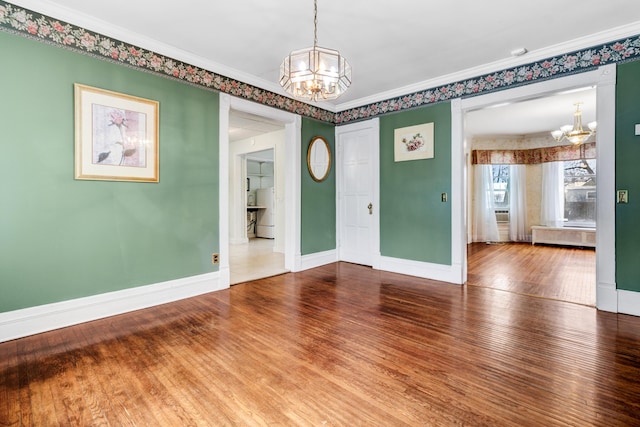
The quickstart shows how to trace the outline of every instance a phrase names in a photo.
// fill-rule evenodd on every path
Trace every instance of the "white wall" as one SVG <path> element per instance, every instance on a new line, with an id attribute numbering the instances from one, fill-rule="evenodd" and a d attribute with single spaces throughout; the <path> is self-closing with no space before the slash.
<path id="1" fill-rule="evenodd" d="M 274 149 L 274 177 L 276 200 L 276 217 L 274 251 L 284 252 L 284 235 L 285 225 L 284 220 L 285 170 L 285 129 L 234 142 L 229 144 L 229 235 L 231 244 L 247 243 L 246 228 L 246 190 L 245 186 L 246 178 L 244 155 L 248 153 L 270 149 Z"/>

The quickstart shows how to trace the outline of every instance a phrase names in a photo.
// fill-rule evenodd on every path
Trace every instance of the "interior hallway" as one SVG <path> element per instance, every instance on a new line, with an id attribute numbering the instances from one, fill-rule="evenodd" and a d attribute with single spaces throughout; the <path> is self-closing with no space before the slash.
<path id="1" fill-rule="evenodd" d="M 595 250 L 591 248 L 565 247 L 542 245 L 533 245 L 529 243 L 500 243 L 496 244 L 472 243 L 467 246 L 468 262 L 468 285 L 484 287 L 591 306 L 595 306 L 596 295 L 596 267 Z"/>

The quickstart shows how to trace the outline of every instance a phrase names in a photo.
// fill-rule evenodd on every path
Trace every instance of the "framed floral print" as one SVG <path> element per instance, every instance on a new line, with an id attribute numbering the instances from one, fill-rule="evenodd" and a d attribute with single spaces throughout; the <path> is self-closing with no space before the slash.
<path id="1" fill-rule="evenodd" d="M 426 123 L 424 124 L 394 129 L 394 162 L 423 159 L 434 158 L 434 123 Z"/>
<path id="2" fill-rule="evenodd" d="M 158 102 L 75 83 L 75 178 L 83 180 L 101 180 L 147 182 L 159 182 L 158 131 Z"/>

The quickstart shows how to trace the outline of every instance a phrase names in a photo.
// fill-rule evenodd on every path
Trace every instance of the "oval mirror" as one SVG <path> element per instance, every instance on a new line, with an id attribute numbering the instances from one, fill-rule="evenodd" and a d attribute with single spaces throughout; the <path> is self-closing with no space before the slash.
<path id="1" fill-rule="evenodd" d="M 308 150 L 307 157 L 307 163 L 309 172 L 314 181 L 320 182 L 326 179 L 329 175 L 331 164 L 331 153 L 329 145 L 325 138 L 318 136 L 314 136 L 311 140 Z"/>

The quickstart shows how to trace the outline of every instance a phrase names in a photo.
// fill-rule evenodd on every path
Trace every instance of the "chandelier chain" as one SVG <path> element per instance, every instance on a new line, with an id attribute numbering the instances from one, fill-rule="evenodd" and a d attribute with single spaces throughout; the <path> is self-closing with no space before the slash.
<path id="1" fill-rule="evenodd" d="M 317 46 L 317 0 L 314 0 L 314 46 L 313 44 L 314 50 Z"/>

